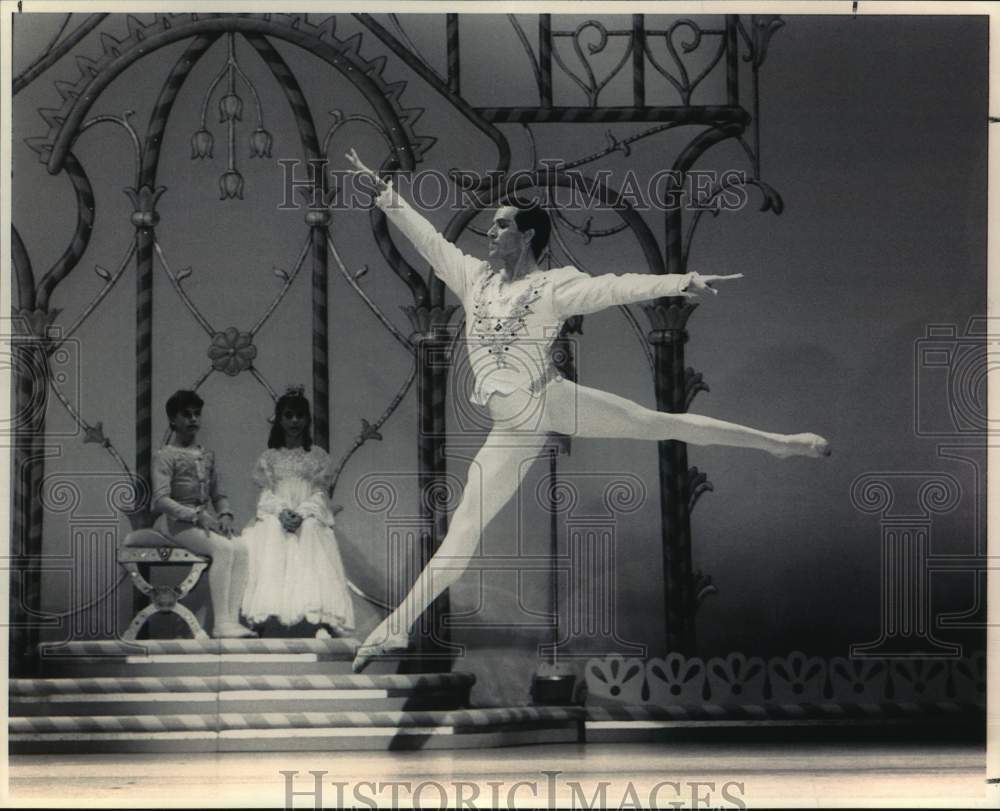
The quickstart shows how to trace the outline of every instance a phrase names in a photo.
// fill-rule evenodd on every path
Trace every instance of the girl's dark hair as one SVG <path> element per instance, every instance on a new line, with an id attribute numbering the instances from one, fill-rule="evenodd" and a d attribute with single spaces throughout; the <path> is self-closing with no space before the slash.
<path id="1" fill-rule="evenodd" d="M 284 448 L 286 444 L 285 432 L 281 424 L 281 417 L 287 409 L 305 417 L 306 423 L 303 435 L 303 448 L 307 451 L 311 450 L 312 443 L 311 428 L 309 422 L 311 418 L 309 402 L 304 395 L 298 391 L 292 391 L 283 395 L 276 401 L 274 415 L 268 441 L 268 448 Z"/>
<path id="2" fill-rule="evenodd" d="M 187 408 L 192 408 L 201 409 L 205 403 L 196 392 L 189 390 L 178 390 L 167 400 L 165 408 L 168 420 L 172 421 L 177 415 L 181 411 Z"/>

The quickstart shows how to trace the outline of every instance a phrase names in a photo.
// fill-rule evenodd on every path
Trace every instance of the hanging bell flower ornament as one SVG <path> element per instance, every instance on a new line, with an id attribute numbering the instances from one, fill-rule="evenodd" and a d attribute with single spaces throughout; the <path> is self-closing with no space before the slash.
<path id="1" fill-rule="evenodd" d="M 222 175 L 219 180 L 220 194 L 220 199 L 232 199 L 236 198 L 243 199 L 243 192 L 244 180 L 241 174 L 235 170 L 229 170 Z"/>
<path id="2" fill-rule="evenodd" d="M 208 130 L 203 128 L 194 133 L 191 140 L 191 159 L 213 158 L 214 139 L 212 135 Z"/>
<path id="3" fill-rule="evenodd" d="M 271 152 L 273 141 L 271 134 L 262 128 L 258 128 L 249 136 L 250 153 L 250 157 L 271 157 Z"/>
<path id="4" fill-rule="evenodd" d="M 221 98 L 219 103 L 220 117 L 220 123 L 230 120 L 241 120 L 243 103 L 241 98 L 237 95 L 233 94 L 227 94 Z"/>

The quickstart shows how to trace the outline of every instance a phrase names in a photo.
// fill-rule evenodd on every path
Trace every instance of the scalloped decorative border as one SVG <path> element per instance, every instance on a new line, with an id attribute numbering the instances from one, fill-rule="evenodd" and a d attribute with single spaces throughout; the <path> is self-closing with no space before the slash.
<path id="1" fill-rule="evenodd" d="M 695 707 L 712 708 L 710 715 L 728 715 L 728 708 L 741 708 L 741 716 L 748 707 L 783 711 L 795 715 L 793 708 L 861 708 L 862 715 L 870 709 L 927 707 L 940 711 L 986 708 L 986 656 L 983 650 L 958 659 L 878 659 L 811 656 L 796 650 L 786 655 L 767 659 L 736 652 L 706 660 L 676 653 L 646 660 L 617 656 L 589 659 L 584 670 L 589 703 L 605 707 L 663 709 L 669 712 Z"/>

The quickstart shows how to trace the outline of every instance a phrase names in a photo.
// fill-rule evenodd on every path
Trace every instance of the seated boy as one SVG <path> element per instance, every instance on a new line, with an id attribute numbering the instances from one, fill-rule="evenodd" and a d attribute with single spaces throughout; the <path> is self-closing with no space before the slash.
<path id="1" fill-rule="evenodd" d="M 213 453 L 195 442 L 200 425 L 203 400 L 194 391 L 178 390 L 167 400 L 166 409 L 173 438 L 153 455 L 151 511 L 160 513 L 153 527 L 171 542 L 194 553 L 211 557 L 212 561 L 208 574 L 209 587 L 214 616 L 212 636 L 219 638 L 256 637 L 254 632 L 239 623 L 238 613 L 247 578 L 248 558 L 246 547 L 233 531 L 233 516 L 220 484 Z"/>

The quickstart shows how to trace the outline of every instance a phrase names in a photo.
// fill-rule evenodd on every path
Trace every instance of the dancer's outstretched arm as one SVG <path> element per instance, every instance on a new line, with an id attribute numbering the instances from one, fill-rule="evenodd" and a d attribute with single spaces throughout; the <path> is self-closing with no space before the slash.
<path id="1" fill-rule="evenodd" d="M 429 221 L 411 207 L 393 188 L 391 183 L 380 178 L 376 172 L 362 162 L 353 147 L 346 156 L 355 174 L 367 177 L 373 182 L 378 193 L 375 203 L 431 266 L 438 277 L 462 300 L 467 290 L 469 276 L 481 272 L 484 266 L 484 261 L 465 254 L 456 246 L 444 238 Z"/>
<path id="2" fill-rule="evenodd" d="M 658 275 L 634 273 L 591 276 L 574 268 L 569 267 L 551 271 L 556 276 L 553 293 L 556 312 L 563 318 L 597 312 L 608 307 L 644 301 L 661 297 L 682 296 L 694 296 L 703 290 L 718 294 L 715 285 L 719 282 L 742 278 L 743 274 L 723 275 L 702 275 L 695 273 Z"/>

